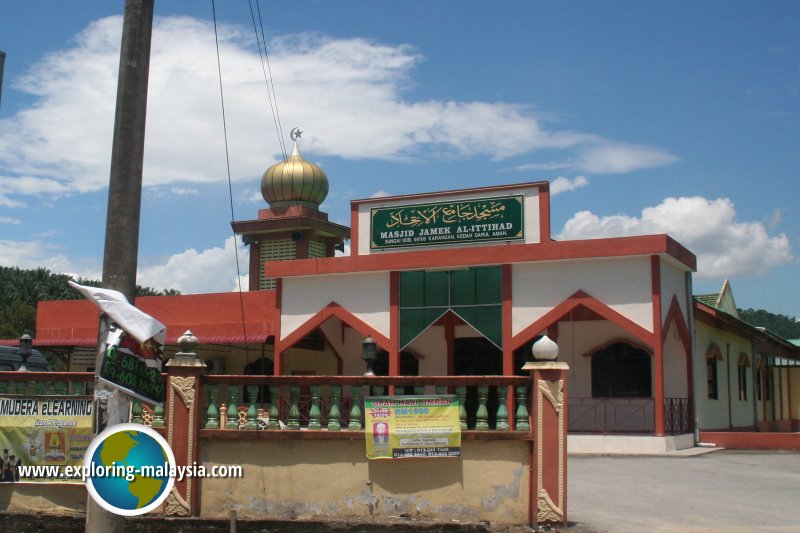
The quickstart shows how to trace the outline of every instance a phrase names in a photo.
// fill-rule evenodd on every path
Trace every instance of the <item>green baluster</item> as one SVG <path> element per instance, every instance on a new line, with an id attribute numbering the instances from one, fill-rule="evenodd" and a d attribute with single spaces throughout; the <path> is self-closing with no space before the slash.
<path id="1" fill-rule="evenodd" d="M 527 405 L 527 387 L 523 386 L 519 386 L 515 388 L 515 394 L 517 406 L 515 417 L 515 427 L 516 431 L 529 431 L 530 429 Z"/>
<path id="2" fill-rule="evenodd" d="M 478 400 L 478 408 L 476 414 L 476 423 L 475 430 L 489 430 L 488 417 L 488 410 L 486 405 L 488 400 L 488 395 L 489 387 L 485 385 L 477 386 Z"/>
<path id="3" fill-rule="evenodd" d="M 435 394 L 438 395 L 445 395 L 447 392 L 447 386 L 443 385 L 436 385 L 435 388 Z"/>
<path id="4" fill-rule="evenodd" d="M 460 427 L 461 431 L 465 431 L 468 429 L 467 422 L 467 414 L 465 406 L 467 392 L 467 388 L 464 386 L 459 386 L 455 388 L 455 392 L 459 400 L 459 411 Z"/>
<path id="5" fill-rule="evenodd" d="M 279 406 L 281 387 L 279 386 L 269 386 L 271 400 L 271 404 L 269 408 L 269 418 L 268 429 L 272 430 L 276 429 L 280 429 L 279 416 L 280 411 Z"/>
<path id="6" fill-rule="evenodd" d="M 154 406 L 153 413 L 152 427 L 157 428 L 161 428 L 165 427 L 164 408 L 164 403 L 159 403 Z"/>
<path id="7" fill-rule="evenodd" d="M 8 386 L 9 382 L 4 381 L 0 381 L 0 394 L 4 394 L 8 393 Z"/>
<path id="8" fill-rule="evenodd" d="M 239 389 L 237 385 L 228 384 L 228 396 L 229 400 L 228 405 L 226 429 L 239 429 L 238 407 L 237 403 L 239 395 Z"/>
<path id="9" fill-rule="evenodd" d="M 372 395 L 377 396 L 383 396 L 385 393 L 385 387 L 381 386 L 373 386 L 372 388 L 371 386 Z"/>
<path id="10" fill-rule="evenodd" d="M 424 395 L 425 393 L 425 386 L 416 386 L 413 388 L 414 394 L 415 395 Z"/>
<path id="11" fill-rule="evenodd" d="M 46 394 L 45 388 L 45 382 L 38 381 L 34 381 L 33 384 L 35 388 L 35 394 L 38 395 L 42 395 Z"/>
<path id="12" fill-rule="evenodd" d="M 86 383 L 84 382 L 73 382 L 72 385 L 72 394 L 77 396 L 81 396 L 86 394 Z"/>
<path id="13" fill-rule="evenodd" d="M 506 402 L 508 395 L 508 388 L 505 386 L 497 386 L 498 408 L 496 416 L 496 431 L 509 431 L 508 416 L 508 412 Z"/>
<path id="14" fill-rule="evenodd" d="M 219 429 L 219 410 L 217 405 L 218 393 L 219 392 L 218 385 L 211 384 L 206 386 L 206 390 L 208 397 L 208 406 L 206 416 L 205 429 Z"/>
<path id="15" fill-rule="evenodd" d="M 62 381 L 58 381 L 53 384 L 53 385 L 55 389 L 55 394 L 58 395 L 66 395 L 67 391 L 67 383 Z"/>
<path id="16" fill-rule="evenodd" d="M 341 415 L 339 406 L 341 395 L 341 386 L 335 385 L 330 387 L 331 395 L 331 404 L 328 418 L 327 429 L 330 431 L 339 431 L 341 427 L 341 423 L 340 421 Z"/>
<path id="17" fill-rule="evenodd" d="M 131 423 L 143 424 L 142 407 L 141 400 L 137 398 L 133 398 L 132 402 L 131 411 Z"/>
<path id="18" fill-rule="evenodd" d="M 256 402 L 259 388 L 258 385 L 248 385 L 246 388 L 249 404 L 246 417 L 245 429 L 258 429 L 257 416 L 258 409 Z"/>
<path id="19" fill-rule="evenodd" d="M 355 385 L 351 387 L 352 395 L 352 404 L 350 412 L 350 419 L 348 427 L 348 430 L 357 431 L 362 429 L 361 417 L 362 415 L 361 407 L 362 395 L 362 387 L 359 385 Z"/>
<path id="20" fill-rule="evenodd" d="M 300 390 L 300 386 L 289 386 L 290 401 L 290 405 L 287 417 L 287 428 L 291 430 L 300 430 L 300 413 L 298 404 L 299 402 Z"/>
<path id="21" fill-rule="evenodd" d="M 24 394 L 28 395 L 32 395 L 36 394 L 36 382 L 30 381 L 29 381 L 25 383 L 24 388 Z"/>
<path id="22" fill-rule="evenodd" d="M 13 380 L 8 382 L 7 393 L 10 394 L 17 394 L 16 384 Z"/>
<path id="23" fill-rule="evenodd" d="M 320 385 L 310 385 L 311 399 L 311 406 L 309 410 L 309 415 L 308 430 L 320 430 L 321 426 L 320 417 L 321 417 L 320 404 Z"/>
<path id="24" fill-rule="evenodd" d="M 56 393 L 56 389 L 54 383 L 55 382 L 47 382 L 46 385 L 45 394 L 50 395 L 55 395 Z"/>

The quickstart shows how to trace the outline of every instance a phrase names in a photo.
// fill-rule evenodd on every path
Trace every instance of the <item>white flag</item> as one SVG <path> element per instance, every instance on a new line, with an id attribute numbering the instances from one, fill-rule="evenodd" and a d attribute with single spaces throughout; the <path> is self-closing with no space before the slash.
<path id="1" fill-rule="evenodd" d="M 154 337 L 159 338 L 159 334 L 163 335 L 166 329 L 162 323 L 130 304 L 125 296 L 117 290 L 85 286 L 69 281 L 69 285 L 80 292 L 88 299 L 93 302 L 116 323 L 124 330 L 140 342 L 145 342 Z M 163 344 L 163 337 L 158 340 Z"/>

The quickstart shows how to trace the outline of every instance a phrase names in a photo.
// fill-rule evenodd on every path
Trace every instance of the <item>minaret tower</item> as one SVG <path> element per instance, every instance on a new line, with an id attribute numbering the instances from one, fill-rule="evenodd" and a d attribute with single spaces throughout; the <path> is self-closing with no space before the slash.
<path id="1" fill-rule="evenodd" d="M 286 161 L 279 162 L 269 167 L 264 173 L 261 180 L 261 194 L 270 207 L 259 210 L 258 220 L 232 222 L 235 233 L 242 235 L 243 242 L 250 247 L 249 290 L 275 290 L 275 279 L 264 276 L 264 263 L 268 261 L 331 257 L 350 235 L 350 228 L 328 221 L 328 214 L 320 211 L 319 207 L 328 194 L 328 180 L 324 171 L 318 166 L 305 160 L 300 154 L 297 142 L 301 132 L 296 129 L 291 133 L 295 143 L 291 154 Z"/>

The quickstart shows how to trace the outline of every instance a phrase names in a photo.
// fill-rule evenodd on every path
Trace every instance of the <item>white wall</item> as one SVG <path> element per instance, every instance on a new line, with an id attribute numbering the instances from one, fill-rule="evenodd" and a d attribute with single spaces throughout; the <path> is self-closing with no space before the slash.
<path id="1" fill-rule="evenodd" d="M 688 398 L 688 389 L 687 356 L 675 324 L 671 323 L 664 345 L 663 352 L 664 382 L 664 396 L 668 398 Z"/>
<path id="2" fill-rule="evenodd" d="M 582 290 L 649 331 L 653 332 L 653 317 L 650 261 L 649 257 L 560 261 L 516 264 L 512 265 L 513 288 L 512 333 L 517 334 L 577 291 Z"/>
<path id="3" fill-rule="evenodd" d="M 453 195 L 444 194 L 427 197 L 423 199 L 380 199 L 374 202 L 362 203 L 358 205 L 358 241 L 357 246 L 359 255 L 368 255 L 372 253 L 391 253 L 405 251 L 415 251 L 435 248 L 440 249 L 445 247 L 485 246 L 489 244 L 501 244 L 505 241 L 497 241 L 493 243 L 481 243 L 458 245 L 417 246 L 405 248 L 395 248 L 388 250 L 370 250 L 371 226 L 371 208 L 432 203 L 443 201 L 454 201 L 481 198 L 486 198 L 521 194 L 525 195 L 524 205 L 525 231 L 524 240 L 510 242 L 540 243 L 539 204 L 539 187 L 521 187 L 510 189 L 505 189 L 497 191 L 483 191 Z"/>
<path id="4" fill-rule="evenodd" d="M 431 375 L 442 376 L 447 375 L 447 348 L 443 326 L 432 326 L 427 329 L 416 338 L 408 347 L 409 350 L 420 356 L 419 363 L 419 375 Z"/>
<path id="5" fill-rule="evenodd" d="M 284 339 L 331 302 L 335 302 L 386 337 L 390 335 L 389 301 L 390 295 L 390 276 L 388 272 L 332 275 L 303 276 L 284 278 L 281 307 L 281 325 L 280 338 Z"/>
<path id="6" fill-rule="evenodd" d="M 695 400 L 697 404 L 700 418 L 700 429 L 707 430 L 748 427 L 754 426 L 753 413 L 753 390 L 752 367 L 753 363 L 752 346 L 749 340 L 697 321 L 696 326 L 696 339 L 694 365 L 698 378 L 699 390 L 695 390 Z M 719 346 L 723 359 L 717 362 L 718 395 L 716 400 L 708 398 L 706 359 L 706 354 L 711 343 L 715 343 Z M 747 371 L 747 401 L 739 401 L 738 384 L 738 362 L 741 353 L 748 354 L 751 366 Z"/>
<path id="7" fill-rule="evenodd" d="M 685 270 L 680 269 L 671 262 L 662 258 L 660 259 L 661 271 L 661 299 L 662 315 L 665 319 L 674 295 L 676 296 L 683 316 L 685 320 L 688 315 L 686 308 L 686 291 Z M 688 328 L 688 324 L 684 323 Z"/>

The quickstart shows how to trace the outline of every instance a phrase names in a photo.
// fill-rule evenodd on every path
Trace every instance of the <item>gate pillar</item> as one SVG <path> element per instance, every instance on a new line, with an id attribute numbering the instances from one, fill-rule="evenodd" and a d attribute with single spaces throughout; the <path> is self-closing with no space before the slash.
<path id="1" fill-rule="evenodd" d="M 201 376 L 206 367 L 205 363 L 191 350 L 198 344 L 198 339 L 188 330 L 177 340 L 182 350 L 166 363 L 168 382 L 166 399 L 167 419 L 167 440 L 175 455 L 176 466 L 191 466 L 198 461 L 198 433 L 202 401 L 200 397 Z M 199 494 L 198 479 L 187 475 L 181 480 L 176 479 L 171 492 L 164 503 L 164 514 L 171 516 L 196 516 L 198 512 Z"/>
<path id="2" fill-rule="evenodd" d="M 567 524 L 567 379 L 568 364 L 561 362 L 547 361 L 543 362 L 527 362 L 522 369 L 531 371 L 532 383 L 531 387 L 532 395 L 531 428 L 533 439 L 531 463 L 533 467 L 531 478 L 530 526 L 535 527 L 541 524 Z"/>

